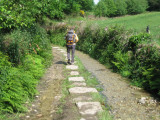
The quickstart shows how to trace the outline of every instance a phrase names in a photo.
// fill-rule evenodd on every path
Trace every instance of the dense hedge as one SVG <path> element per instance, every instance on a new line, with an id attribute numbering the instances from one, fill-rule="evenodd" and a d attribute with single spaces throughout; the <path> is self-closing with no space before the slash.
<path id="1" fill-rule="evenodd" d="M 128 14 L 137 14 L 145 12 L 148 7 L 148 1 L 146 0 L 101 0 L 96 6 L 94 11 L 95 15 L 101 17 L 101 16 L 108 17 L 120 16 Z"/>
<path id="2" fill-rule="evenodd" d="M 11 63 L 9 62 L 7 57 L 0 52 L 0 94 L 0 113 L 9 112 L 9 113 L 18 112 L 22 112 L 26 110 L 26 109 L 24 106 L 24 105 L 26 101 L 30 101 L 31 98 L 32 100 L 34 96 L 37 91 L 35 89 L 38 82 L 38 79 L 43 75 L 44 71 L 44 67 L 45 67 L 42 63 L 42 58 L 36 55 L 35 56 L 27 55 L 24 60 L 24 65 L 17 68 L 11 66 Z"/>
<path id="3" fill-rule="evenodd" d="M 114 27 L 108 28 L 107 32 L 103 29 L 97 28 L 92 29 L 90 26 L 85 28 L 84 32 L 79 33 L 80 39 L 80 40 L 77 45 L 78 50 L 80 50 L 88 54 L 102 63 L 109 66 L 115 71 L 120 73 L 124 76 L 130 78 L 131 82 L 135 85 L 142 87 L 147 90 L 160 95 L 160 67 L 159 69 L 160 63 L 160 54 L 159 49 L 152 44 L 150 44 L 151 40 L 151 38 L 149 34 L 143 33 L 136 35 L 131 35 L 121 27 Z"/>
<path id="4" fill-rule="evenodd" d="M 49 39 L 48 38 L 46 31 L 38 25 L 36 25 L 29 28 L 23 28 L 15 30 L 12 32 L 2 37 L 0 41 L 0 114 L 3 113 L 7 112 L 11 113 L 16 112 L 22 112 L 26 110 L 24 106 L 25 102 L 33 99 L 37 91 L 36 92 L 36 87 L 38 82 L 40 78 L 44 73 L 45 72 L 45 68 L 51 64 L 52 55 L 51 48 L 51 44 Z"/>

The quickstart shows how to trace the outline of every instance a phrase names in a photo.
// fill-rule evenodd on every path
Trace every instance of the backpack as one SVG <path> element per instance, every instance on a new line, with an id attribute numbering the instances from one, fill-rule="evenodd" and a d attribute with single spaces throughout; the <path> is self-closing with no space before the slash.
<path id="1" fill-rule="evenodd" d="M 66 36 L 66 39 L 67 45 L 74 45 L 72 44 L 76 43 L 76 38 L 75 40 L 76 34 L 75 36 L 74 30 L 70 30 L 70 32 L 69 30 Z"/>

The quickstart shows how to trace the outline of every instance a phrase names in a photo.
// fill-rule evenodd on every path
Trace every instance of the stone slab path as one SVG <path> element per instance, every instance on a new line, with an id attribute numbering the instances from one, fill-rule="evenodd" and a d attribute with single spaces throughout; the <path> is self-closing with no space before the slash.
<path id="1" fill-rule="evenodd" d="M 76 104 L 80 111 L 80 114 L 83 116 L 94 116 L 100 111 L 102 111 L 101 104 L 98 102 L 77 102 Z"/>
<path id="2" fill-rule="evenodd" d="M 81 87 L 74 87 L 69 89 L 70 94 L 79 94 L 92 93 L 97 93 L 98 92 L 95 88 Z"/>
<path id="3" fill-rule="evenodd" d="M 69 77 L 68 80 L 69 81 L 71 82 L 71 85 L 75 86 L 73 87 L 68 90 L 71 95 L 74 96 L 73 100 L 71 101 L 75 102 L 80 114 L 82 118 L 79 120 L 98 120 L 97 116 L 98 112 L 102 111 L 102 108 L 100 103 L 96 101 L 92 101 L 92 97 L 91 96 L 87 96 L 91 93 L 98 93 L 98 91 L 94 88 L 87 87 L 87 83 L 86 85 L 85 80 L 82 76 L 81 77 L 79 71 L 78 73 L 78 69 L 79 69 L 77 65 L 66 65 L 66 69 L 71 72 L 70 73 L 70 75 L 73 77 Z M 67 55 L 66 52 L 62 49 L 57 48 L 62 54 L 63 52 L 64 57 L 68 56 Z M 65 60 L 67 60 L 66 57 Z M 77 61 L 74 62 L 77 63 Z"/>
<path id="4" fill-rule="evenodd" d="M 67 80 L 74 82 L 84 82 L 85 81 L 83 77 L 69 77 L 69 79 Z"/>
<path id="5" fill-rule="evenodd" d="M 76 65 L 68 65 L 67 64 L 66 69 L 73 70 L 78 70 L 78 66 Z"/>

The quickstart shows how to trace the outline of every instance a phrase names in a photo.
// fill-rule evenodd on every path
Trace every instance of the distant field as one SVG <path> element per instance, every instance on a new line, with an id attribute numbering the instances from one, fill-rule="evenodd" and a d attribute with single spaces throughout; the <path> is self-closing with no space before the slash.
<path id="1" fill-rule="evenodd" d="M 160 44 L 160 12 L 147 12 L 147 13 L 136 15 L 128 16 L 113 18 L 105 18 L 107 19 L 102 18 L 98 19 L 78 18 L 71 19 L 67 22 L 73 23 L 72 24 L 76 22 L 77 21 L 85 21 L 90 24 L 98 24 L 100 27 L 105 28 L 107 26 L 118 25 L 122 25 L 127 29 L 131 29 L 135 31 L 136 32 L 145 32 L 146 30 L 146 28 L 149 24 L 150 32 L 153 36 L 153 39 L 156 40 L 157 43 Z"/>

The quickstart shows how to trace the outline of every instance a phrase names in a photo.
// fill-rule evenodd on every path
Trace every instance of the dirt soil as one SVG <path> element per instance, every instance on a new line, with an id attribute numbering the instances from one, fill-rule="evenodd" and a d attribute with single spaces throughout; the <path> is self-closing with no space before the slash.
<path id="1" fill-rule="evenodd" d="M 103 93 L 106 96 L 108 105 L 109 105 L 111 110 L 111 114 L 113 115 L 115 120 L 160 120 L 160 106 L 159 102 L 152 98 L 150 94 L 146 92 L 141 89 L 130 85 L 125 78 L 121 77 L 119 74 L 111 72 L 111 70 L 106 68 L 106 67 L 95 60 L 91 58 L 87 55 L 82 53 L 83 52 L 76 51 L 76 55 L 78 56 L 85 67 L 85 68 L 95 76 L 103 87 L 104 88 Z M 144 98 L 145 100 L 142 99 Z"/>

